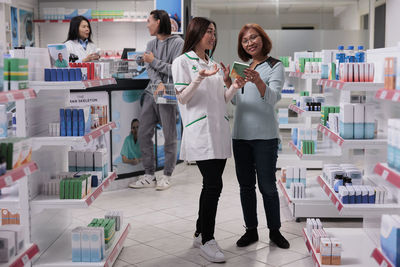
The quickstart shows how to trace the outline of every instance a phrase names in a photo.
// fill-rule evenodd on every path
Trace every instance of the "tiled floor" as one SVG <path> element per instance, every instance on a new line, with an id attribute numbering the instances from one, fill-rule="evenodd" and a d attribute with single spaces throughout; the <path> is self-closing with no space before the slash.
<path id="1" fill-rule="evenodd" d="M 233 160 L 229 159 L 224 174 L 224 187 L 220 200 L 217 215 L 215 237 L 225 254 L 227 260 L 225 264 L 212 264 L 199 255 L 199 250 L 192 247 L 192 237 L 195 227 L 195 221 L 197 217 L 198 200 L 201 189 L 201 176 L 196 166 L 189 166 L 182 163 L 177 166 L 173 177 L 173 186 L 168 190 L 159 192 L 154 189 L 127 189 L 105 193 L 87 210 L 80 210 L 74 211 L 74 223 L 82 225 L 88 223 L 92 218 L 104 215 L 105 210 L 120 210 L 124 212 L 124 220 L 130 223 L 132 228 L 125 243 L 125 246 L 114 265 L 115 267 L 134 266 L 146 267 L 161 266 L 165 267 L 218 266 L 244 266 L 248 267 L 269 266 L 302 267 L 313 265 L 304 243 L 301 230 L 304 226 L 305 222 L 297 223 L 290 216 L 285 200 L 281 197 L 282 234 L 292 243 L 289 250 L 280 249 L 269 242 L 265 216 L 260 200 L 258 209 L 259 217 L 259 229 L 260 241 L 248 247 L 239 248 L 234 244 L 244 231 L 241 207 L 239 196 L 239 189 L 236 179 Z M 357 221 L 342 222 L 330 221 L 329 227 L 361 227 L 361 223 Z M 257 196 L 261 201 L 261 195 Z"/>

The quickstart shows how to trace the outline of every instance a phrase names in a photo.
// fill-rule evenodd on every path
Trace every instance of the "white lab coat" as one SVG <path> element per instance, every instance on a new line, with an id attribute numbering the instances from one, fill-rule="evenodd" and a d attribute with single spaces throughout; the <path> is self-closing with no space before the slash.
<path id="1" fill-rule="evenodd" d="M 82 60 L 86 58 L 89 54 L 96 53 L 97 48 L 96 47 L 93 43 L 89 42 L 87 46 L 86 51 L 79 42 L 78 40 L 70 40 L 66 42 L 65 43 L 69 54 L 74 54 L 79 57 L 79 58 L 78 62 L 82 62 Z"/>
<path id="2" fill-rule="evenodd" d="M 224 94 L 226 89 L 221 73 L 216 74 L 203 79 L 193 96 L 186 104 L 179 104 L 181 114 L 184 127 L 181 146 L 180 158 L 184 160 L 190 161 L 214 159 L 225 159 L 231 157 L 231 136 L 228 115 L 227 117 L 226 104 Z M 213 70 L 215 62 L 210 59 L 208 64 L 201 59 L 192 51 L 182 55 L 175 59 L 172 65 L 172 72 L 176 90 L 181 91 L 198 75 L 199 70 L 204 69 Z"/>

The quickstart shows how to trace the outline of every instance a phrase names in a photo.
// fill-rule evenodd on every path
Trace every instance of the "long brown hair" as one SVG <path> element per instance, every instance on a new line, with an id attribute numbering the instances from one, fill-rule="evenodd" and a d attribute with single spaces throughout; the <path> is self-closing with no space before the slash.
<path id="1" fill-rule="evenodd" d="M 199 42 L 200 42 L 207 31 L 210 24 L 213 24 L 215 28 L 215 40 L 213 49 L 210 52 L 208 49 L 205 51 L 207 55 L 211 57 L 213 54 L 215 50 L 217 43 L 217 30 L 215 22 L 203 17 L 194 17 L 190 22 L 187 28 L 182 54 L 183 54 L 190 51 L 194 49 Z"/>
<path id="2" fill-rule="evenodd" d="M 244 49 L 242 44 L 242 40 L 244 33 L 250 29 L 254 30 L 258 33 L 262 40 L 263 46 L 262 53 L 263 51 L 264 56 L 267 56 L 270 52 L 272 48 L 272 41 L 260 25 L 253 23 L 255 24 L 245 24 L 242 28 L 239 33 L 238 40 L 238 57 L 244 61 L 248 61 L 253 57 L 247 53 Z"/>

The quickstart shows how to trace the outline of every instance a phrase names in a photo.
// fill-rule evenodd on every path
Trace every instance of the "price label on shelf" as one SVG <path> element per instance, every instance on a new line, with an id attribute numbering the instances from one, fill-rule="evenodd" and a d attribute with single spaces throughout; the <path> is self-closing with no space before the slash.
<path id="1" fill-rule="evenodd" d="M 382 177 L 386 180 L 389 174 L 390 173 L 386 170 L 384 170 L 382 174 Z"/>
<path id="2" fill-rule="evenodd" d="M 6 176 L 4 180 L 5 180 L 6 187 L 7 186 L 8 186 L 12 184 L 13 180 L 11 176 L 7 176 L 7 178 Z"/>
<path id="3" fill-rule="evenodd" d="M 397 102 L 399 100 L 400 96 L 400 94 L 399 93 L 395 93 L 392 98 L 392 102 L 393 101 Z"/>
<path id="4" fill-rule="evenodd" d="M 30 169 L 29 167 L 25 167 L 24 170 L 25 175 L 30 175 L 31 174 Z"/>
<path id="5" fill-rule="evenodd" d="M 25 91 L 27 90 L 23 91 L 24 98 L 26 99 L 30 98 L 30 94 L 29 91 Z"/>
<path id="6" fill-rule="evenodd" d="M 14 98 L 12 94 L 11 93 L 7 93 L 6 96 L 8 101 L 10 102 L 14 101 Z"/>
<path id="7" fill-rule="evenodd" d="M 336 84 L 336 89 L 341 89 L 341 84 L 339 83 Z"/>
<path id="8" fill-rule="evenodd" d="M 104 135 L 104 131 L 102 127 L 100 130 L 101 135 Z"/>
<path id="9" fill-rule="evenodd" d="M 384 90 L 384 92 L 383 90 L 380 96 L 381 99 L 385 99 L 387 94 L 387 91 Z"/>
<path id="10" fill-rule="evenodd" d="M 102 186 L 102 191 L 106 190 L 105 189 L 105 186 L 103 184 Z"/>
<path id="11" fill-rule="evenodd" d="M 94 202 L 95 200 L 95 198 L 92 194 L 91 199 L 91 201 Z"/>
<path id="12" fill-rule="evenodd" d="M 329 132 L 327 134 L 329 138 L 331 136 L 331 132 L 327 131 Z"/>
<path id="13" fill-rule="evenodd" d="M 380 265 L 380 267 L 388 267 L 388 266 L 387 262 L 383 259 Z"/>
<path id="14" fill-rule="evenodd" d="M 339 137 L 337 140 L 337 144 L 340 145 L 341 145 L 341 139 Z"/>
<path id="15" fill-rule="evenodd" d="M 25 254 L 21 259 L 24 265 L 28 263 L 29 262 L 29 258 L 27 254 Z"/>

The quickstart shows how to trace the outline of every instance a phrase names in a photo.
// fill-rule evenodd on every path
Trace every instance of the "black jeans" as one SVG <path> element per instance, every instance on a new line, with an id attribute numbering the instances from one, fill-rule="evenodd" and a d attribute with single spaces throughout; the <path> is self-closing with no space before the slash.
<path id="1" fill-rule="evenodd" d="M 240 187 L 240 195 L 245 224 L 248 229 L 255 228 L 258 226 L 257 212 L 256 187 L 256 175 L 258 181 L 259 189 L 262 195 L 269 230 L 270 229 L 276 230 L 281 227 L 280 218 L 280 210 L 279 197 L 276 185 L 276 166 L 278 155 L 278 147 L 279 139 L 261 140 L 243 140 L 233 139 L 233 150 L 237 177 Z"/>
<path id="2" fill-rule="evenodd" d="M 210 240 L 214 239 L 215 217 L 216 217 L 217 207 L 220 195 L 223 185 L 222 180 L 222 176 L 226 163 L 226 159 L 211 159 L 209 160 L 196 161 L 198 167 L 203 177 L 203 186 L 200 197 L 199 204 L 199 208 L 198 217 L 196 225 L 196 232 L 202 234 L 202 242 L 203 244 Z"/>

